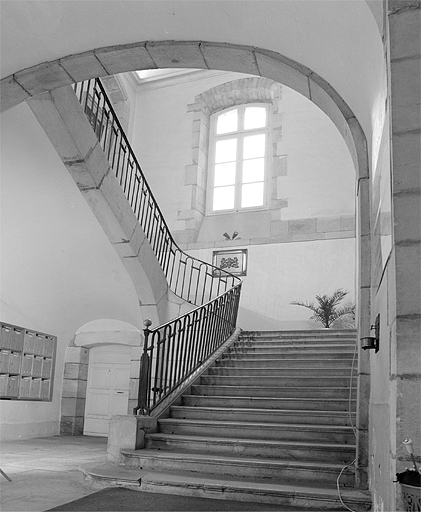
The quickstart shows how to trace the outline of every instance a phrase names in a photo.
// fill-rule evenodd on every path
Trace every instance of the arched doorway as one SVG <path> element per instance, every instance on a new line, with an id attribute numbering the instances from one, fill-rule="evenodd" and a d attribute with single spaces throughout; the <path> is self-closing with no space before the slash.
<path id="1" fill-rule="evenodd" d="M 128 414 L 137 398 L 130 395 L 130 389 L 137 391 L 141 351 L 143 339 L 138 329 L 132 325 L 116 320 L 105 319 L 86 323 L 77 331 L 65 354 L 63 386 L 62 390 L 60 431 L 62 435 L 84 435 L 108 436 L 108 425 L 111 415 Z"/>

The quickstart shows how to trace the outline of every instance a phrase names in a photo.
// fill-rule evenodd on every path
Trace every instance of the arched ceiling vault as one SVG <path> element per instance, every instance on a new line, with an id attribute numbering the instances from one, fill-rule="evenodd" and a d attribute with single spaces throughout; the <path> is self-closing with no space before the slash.
<path id="1" fill-rule="evenodd" d="M 145 42 L 103 48 L 69 56 L 24 70 L 2 80 L 1 95 L 3 109 L 9 108 L 30 97 L 64 86 L 91 78 L 116 74 L 134 70 L 172 67 L 226 70 L 262 76 L 283 84 L 302 94 L 321 108 L 331 119 L 339 130 L 348 146 L 359 177 L 368 177 L 365 137 L 360 125 L 351 109 L 330 84 L 310 69 L 275 52 L 257 48 L 227 44 L 191 41 L 178 42 L 170 41 L 159 42 Z"/>
<path id="2" fill-rule="evenodd" d="M 46 62 L 54 62 L 97 49 L 135 44 L 141 41 L 198 41 L 223 42 L 232 48 L 239 47 L 257 48 L 280 55 L 321 77 L 340 95 L 358 119 L 370 145 L 374 110 L 377 106 L 384 73 L 383 47 L 375 15 L 366 0 L 342 0 L 336 3 L 329 0 L 284 0 L 278 1 L 254 0 L 210 0 L 198 2 L 194 0 L 115 1 L 105 0 L 56 0 L 52 2 L 48 0 L 1 0 L 1 40 L 2 46 L 1 77 L 9 77 Z M 231 70 L 231 57 L 216 56 L 214 51 L 213 63 L 208 62 L 206 68 Z M 178 62 L 166 63 L 172 67 L 180 67 Z M 247 61 L 241 66 L 247 69 Z"/>

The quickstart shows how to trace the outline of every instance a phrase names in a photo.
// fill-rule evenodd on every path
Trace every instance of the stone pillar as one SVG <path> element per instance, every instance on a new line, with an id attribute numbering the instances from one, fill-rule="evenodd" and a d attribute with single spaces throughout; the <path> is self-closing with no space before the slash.
<path id="1" fill-rule="evenodd" d="M 143 449 L 145 446 L 145 433 L 153 433 L 157 431 L 157 419 L 149 416 L 118 415 L 120 416 L 113 416 L 110 420 L 110 424 L 107 448 L 107 457 L 110 462 L 117 463 L 122 462 L 121 449 Z"/>
<path id="2" fill-rule="evenodd" d="M 391 345 L 390 389 L 391 415 L 390 435 L 391 443 L 391 473 L 401 471 L 411 464 L 402 442 L 405 437 L 412 438 L 415 452 L 419 457 L 421 450 L 421 374 L 420 370 L 421 350 L 420 338 L 421 326 L 421 169 L 420 148 L 421 127 L 420 114 L 421 66 L 420 49 L 421 0 L 388 0 L 390 71 L 392 144 L 392 209 L 394 216 L 394 246 L 396 289 L 395 341 Z M 396 499 L 395 510 L 403 510 L 399 495 Z M 399 494 L 399 485 L 395 489 Z"/>
<path id="3" fill-rule="evenodd" d="M 64 372 L 61 407 L 60 435 L 83 435 L 87 382 L 89 355 L 89 349 L 82 347 L 69 347 L 67 350 Z"/>

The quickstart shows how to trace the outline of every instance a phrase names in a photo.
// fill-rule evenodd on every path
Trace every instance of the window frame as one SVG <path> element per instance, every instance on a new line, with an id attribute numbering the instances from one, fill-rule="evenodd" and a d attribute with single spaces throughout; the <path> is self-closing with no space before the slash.
<path id="1" fill-rule="evenodd" d="M 226 108 L 218 111 L 212 114 L 210 120 L 209 154 L 208 161 L 208 179 L 206 207 L 206 211 L 207 215 L 219 215 L 242 212 L 267 210 L 269 206 L 268 188 L 269 174 L 270 146 L 271 130 L 272 104 L 267 102 L 253 102 L 251 103 L 244 103 Z M 265 143 L 264 168 L 263 189 L 263 205 L 241 207 L 242 171 L 242 165 L 243 159 L 241 158 L 245 136 L 265 134 L 266 138 Z M 215 171 L 216 143 L 221 140 L 233 139 L 234 137 L 237 141 L 236 170 L 234 200 L 234 207 L 229 209 L 214 210 L 213 205 L 215 185 Z M 251 129 L 244 129 L 244 125 L 245 109 L 252 107 L 266 108 L 266 126 L 263 128 Z M 222 115 L 234 110 L 238 110 L 238 125 L 240 128 L 235 131 L 218 135 L 216 132 L 218 118 Z"/>

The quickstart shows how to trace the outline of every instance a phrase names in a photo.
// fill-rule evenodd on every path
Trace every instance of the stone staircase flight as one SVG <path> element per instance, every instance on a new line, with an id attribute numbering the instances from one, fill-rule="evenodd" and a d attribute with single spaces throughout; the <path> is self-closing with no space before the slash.
<path id="1" fill-rule="evenodd" d="M 170 409 L 169 416 L 158 419 L 158 432 L 147 434 L 145 450 L 122 450 L 123 467 L 84 468 L 87 480 L 97 486 L 121 485 L 145 491 L 189 495 L 253 502 L 273 503 L 283 506 L 315 510 L 344 510 L 337 493 L 337 478 L 343 469 L 339 483 L 342 500 L 352 511 L 370 510 L 370 498 L 368 493 L 354 488 L 354 466 L 343 468 L 353 462 L 356 453 L 355 438 L 352 425 L 355 421 L 356 391 L 355 331 L 317 330 L 318 331 L 245 332 L 190 388 Z"/>

